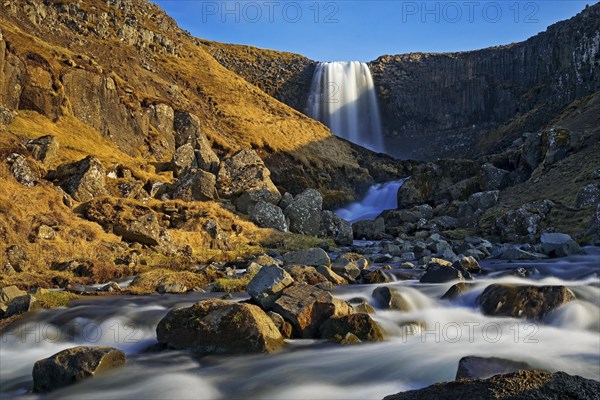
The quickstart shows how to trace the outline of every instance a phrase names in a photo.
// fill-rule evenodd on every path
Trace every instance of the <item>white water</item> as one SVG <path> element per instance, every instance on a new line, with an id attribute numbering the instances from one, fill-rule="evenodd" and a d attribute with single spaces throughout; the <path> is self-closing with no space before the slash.
<path id="1" fill-rule="evenodd" d="M 397 196 L 398 190 L 406 180 L 402 180 L 394 181 L 383 184 L 378 184 L 371 186 L 362 200 L 352 203 L 345 207 L 336 210 L 336 214 L 340 217 L 350 222 L 362 220 L 373 220 L 383 211 L 397 208 Z"/>
<path id="2" fill-rule="evenodd" d="M 384 151 L 381 122 L 375 89 L 371 73 L 367 64 L 359 62 L 324 62 L 317 65 L 313 78 L 306 112 L 308 116 L 320 121 L 330 128 L 333 134 L 374 151 L 380 152 Z"/>
<path id="3" fill-rule="evenodd" d="M 69 347 L 81 344 L 115 346 L 127 352 L 127 363 L 125 367 L 49 394 L 44 398 L 67 399 L 226 399 L 235 398 L 268 399 L 380 399 L 389 394 L 454 379 L 459 359 L 466 355 L 494 356 L 529 362 L 534 367 L 600 379 L 600 343 L 598 339 L 600 323 L 599 248 L 586 248 L 589 254 L 557 260 L 527 262 L 539 271 L 529 279 L 499 275 L 518 267 L 519 263 L 484 261 L 482 267 L 495 272 L 474 281 L 477 286 L 451 302 L 439 299 L 452 284 L 420 284 L 416 279 L 385 284 L 397 288 L 411 306 L 410 312 L 379 310 L 372 316 L 384 328 L 387 337 L 385 342 L 355 346 L 341 346 L 305 340 L 291 341 L 283 352 L 267 356 L 213 356 L 197 359 L 185 351 L 143 351 L 145 347 L 155 342 L 155 329 L 158 322 L 171 308 L 190 305 L 196 301 L 220 294 L 198 293 L 183 295 L 93 298 L 79 302 L 68 308 L 37 312 L 0 337 L 0 398 L 37 397 L 27 393 L 31 386 L 31 372 L 34 362 Z M 538 322 L 484 316 L 477 308 L 476 297 L 493 281 L 540 285 L 566 285 L 576 294 L 577 300 L 562 307 Z M 345 299 L 363 297 L 373 304 L 371 293 L 376 285 L 336 287 L 335 296 Z M 398 325 L 408 321 L 424 321 L 427 329 L 409 337 Z M 236 294 L 235 301 L 245 298 Z"/>

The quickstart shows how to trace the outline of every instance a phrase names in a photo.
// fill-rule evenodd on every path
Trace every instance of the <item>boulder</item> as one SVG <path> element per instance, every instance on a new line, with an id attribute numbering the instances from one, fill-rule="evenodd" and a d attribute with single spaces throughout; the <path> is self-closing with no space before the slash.
<path id="1" fill-rule="evenodd" d="M 509 182 L 509 178 L 510 172 L 506 170 L 495 167 L 492 163 L 486 163 L 481 166 L 480 175 L 480 180 L 481 186 L 484 191 L 490 191 L 499 190 L 504 188 L 508 186 Z"/>
<path id="2" fill-rule="evenodd" d="M 533 319 L 541 319 L 549 312 L 570 301 L 575 300 L 575 296 L 572 291 L 564 286 L 536 286 L 528 285 L 492 284 L 485 289 L 478 298 L 478 301 L 484 314 L 489 315 Z"/>
<path id="3" fill-rule="evenodd" d="M 11 301 L 5 314 L 6 318 L 19 314 L 31 311 L 39 310 L 43 307 L 40 302 L 37 298 L 30 294 L 26 294 L 15 298 Z"/>
<path id="4" fill-rule="evenodd" d="M 174 199 L 180 199 L 186 201 L 208 201 L 218 199 L 218 195 L 216 187 L 216 178 L 214 174 L 200 169 L 192 169 L 178 180 L 172 195 Z"/>
<path id="5" fill-rule="evenodd" d="M 350 333 L 354 335 L 362 341 L 382 341 L 384 338 L 382 331 L 378 324 L 366 313 L 352 314 L 340 317 L 332 317 L 326 320 L 320 327 L 320 338 L 340 342 Z"/>
<path id="6" fill-rule="evenodd" d="M 452 267 L 462 272 L 463 271 L 469 273 L 479 273 L 482 271 L 480 265 L 474 257 L 470 256 L 462 256 L 452 264 Z"/>
<path id="7" fill-rule="evenodd" d="M 7 258 L 4 260 L 5 268 L 8 268 L 17 272 L 23 272 L 29 269 L 29 258 L 26 252 L 19 245 L 14 245 L 7 248 L 5 252 Z"/>
<path id="8" fill-rule="evenodd" d="M 459 381 L 438 383 L 422 389 L 412 390 L 385 397 L 384 400 L 410 400 L 433 399 L 455 400 L 470 399 L 515 399 L 524 400 L 557 399 L 589 400 L 597 399 L 597 394 L 600 390 L 600 382 L 590 379 L 569 375 L 563 372 L 550 373 L 546 371 L 532 370 L 530 371 L 519 371 L 507 374 L 497 375 L 487 379 L 466 379 Z"/>
<path id="9" fill-rule="evenodd" d="M 295 285 L 284 290 L 281 297 L 275 301 L 272 310 L 280 314 L 288 321 L 292 324 L 295 336 L 301 338 L 313 338 L 317 336 L 320 327 L 324 321 L 331 317 L 339 317 L 348 315 L 352 313 L 352 307 L 347 303 L 334 297 L 328 292 L 306 284 Z"/>
<path id="10" fill-rule="evenodd" d="M 540 225 L 554 204 L 549 200 L 544 200 L 526 204 L 516 209 L 505 211 L 495 222 L 495 232 L 501 236 L 502 240 L 514 242 L 525 241 L 532 242 L 540 231 Z"/>
<path id="11" fill-rule="evenodd" d="M 327 210 L 323 210 L 321 214 L 321 221 L 320 236 L 324 237 L 331 238 L 339 245 L 352 245 L 354 236 L 353 231 L 352 224 L 338 216 L 334 212 Z"/>
<path id="12" fill-rule="evenodd" d="M 201 354 L 269 353 L 279 350 L 283 345 L 283 338 L 279 330 L 268 315 L 257 306 L 245 303 L 235 303 L 222 300 L 205 300 L 197 303 L 187 308 L 180 308 L 172 310 L 160 321 L 156 329 L 158 342 L 174 349 L 190 349 Z"/>
<path id="13" fill-rule="evenodd" d="M 425 194 L 418 188 L 418 184 L 412 179 L 407 179 L 400 187 L 398 191 L 397 198 L 397 205 L 399 209 L 405 208 L 409 208 L 414 205 L 423 204 L 426 199 Z"/>
<path id="14" fill-rule="evenodd" d="M 38 239 L 47 240 L 53 240 L 56 238 L 57 234 L 55 230 L 51 227 L 47 225 L 40 225 L 36 230 L 36 235 Z"/>
<path id="15" fill-rule="evenodd" d="M 284 209 L 291 205 L 293 201 L 293 196 L 291 193 L 287 192 L 285 192 L 282 197 L 278 204 L 278 206 L 282 209 Z"/>
<path id="16" fill-rule="evenodd" d="M 507 246 L 499 249 L 500 251 L 496 256 L 496 258 L 504 260 L 535 260 L 540 259 L 547 258 L 547 256 L 543 254 L 535 253 L 524 250 L 515 246 Z"/>
<path id="17" fill-rule="evenodd" d="M 193 169 L 198 167 L 196 160 L 196 157 L 194 149 L 192 145 L 188 143 L 181 146 L 176 150 L 171 161 L 170 166 L 173 172 L 175 177 L 180 177 L 184 175 Z"/>
<path id="18" fill-rule="evenodd" d="M 9 165 L 9 170 L 17 181 L 24 186 L 32 187 L 42 180 L 42 171 L 36 167 L 34 163 L 21 154 L 13 153 L 6 158 Z"/>
<path id="19" fill-rule="evenodd" d="M 270 203 L 260 200 L 251 208 L 250 215 L 252 221 L 257 225 L 264 228 L 269 228 L 278 230 L 282 232 L 288 232 L 288 224 L 283 212 L 279 207 Z"/>
<path id="20" fill-rule="evenodd" d="M 263 309 L 267 310 L 271 308 L 276 299 L 280 296 L 282 291 L 293 284 L 294 280 L 290 274 L 283 269 L 275 265 L 263 266 L 247 285 L 246 290 L 253 300 L 257 302 Z"/>
<path id="21" fill-rule="evenodd" d="M 373 290 L 372 295 L 376 303 L 380 308 L 387 309 L 397 310 L 406 312 L 411 311 L 411 306 L 399 292 L 398 290 L 383 286 L 384 287 L 379 287 Z"/>
<path id="22" fill-rule="evenodd" d="M 387 283 L 392 281 L 381 269 L 378 269 L 374 271 L 370 271 L 364 270 L 362 272 L 362 284 L 370 284 Z"/>
<path id="23" fill-rule="evenodd" d="M 329 283 L 330 281 L 323 275 L 318 272 L 315 268 L 311 266 L 295 265 L 287 266 L 286 265 L 285 270 L 291 275 L 295 282 L 300 283 L 306 283 L 310 285 L 315 285 L 326 282 Z"/>
<path id="24" fill-rule="evenodd" d="M 343 256 L 337 259 L 333 264 L 331 268 L 334 272 L 350 282 L 354 282 L 361 275 L 361 271 L 368 266 L 365 259 L 359 259 L 353 260 L 346 258 Z"/>
<path id="25" fill-rule="evenodd" d="M 245 192 L 257 190 L 265 189 L 269 192 L 271 196 L 268 202 L 276 204 L 280 201 L 281 195 L 273 183 L 270 177 L 270 172 L 254 150 L 247 149 L 239 152 L 222 162 L 217 175 L 217 179 L 220 195 L 226 198 L 236 197 Z"/>
<path id="26" fill-rule="evenodd" d="M 267 314 L 272 320 L 275 325 L 279 330 L 284 339 L 288 339 L 292 337 L 292 331 L 293 329 L 291 324 L 284 319 L 281 315 L 276 313 L 270 310 Z"/>
<path id="27" fill-rule="evenodd" d="M 91 201 L 94 197 L 107 196 L 109 193 L 106 187 L 105 177 L 106 173 L 104 167 L 98 159 L 92 156 L 89 156 L 79 161 L 65 164 L 58 167 L 56 174 L 56 182 L 62 189 L 77 201 L 82 202 Z"/>
<path id="28" fill-rule="evenodd" d="M 37 361 L 34 365 L 33 370 L 33 391 L 37 393 L 46 393 L 78 382 L 85 379 L 94 377 L 102 373 L 115 368 L 121 367 L 125 365 L 125 356 L 124 352 L 112 347 L 102 347 L 80 346 L 61 351 L 48 358 Z"/>
<path id="29" fill-rule="evenodd" d="M 579 190 L 577 194 L 576 203 L 576 208 L 582 208 L 590 206 L 594 206 L 600 204 L 600 185 L 594 183 L 590 183 Z"/>
<path id="30" fill-rule="evenodd" d="M 455 380 L 466 379 L 485 379 L 495 375 L 510 373 L 522 370 L 531 370 L 533 369 L 529 364 L 525 362 L 495 357 L 466 356 L 460 359 Z"/>
<path id="31" fill-rule="evenodd" d="M 499 193 L 498 189 L 493 191 L 488 191 L 475 193 L 470 196 L 468 200 L 468 204 L 475 210 L 486 210 L 492 207 L 498 203 Z"/>
<path id="32" fill-rule="evenodd" d="M 562 257 L 574 254 L 583 254 L 585 253 L 581 247 L 568 234 L 544 232 L 541 235 L 541 248 L 543 253 L 551 257 Z"/>
<path id="33" fill-rule="evenodd" d="M 443 300 L 452 300 L 463 294 L 467 292 L 472 289 L 473 283 L 459 282 L 457 283 L 452 285 L 448 290 L 441 298 Z"/>
<path id="34" fill-rule="evenodd" d="M 12 286 L 8 286 L 0 289 L 0 303 L 9 304 L 16 298 L 19 297 L 27 295 L 27 292 L 19 289 L 17 286 L 13 285 Z"/>
<path id="35" fill-rule="evenodd" d="M 189 144 L 195 150 L 197 166 L 204 171 L 216 173 L 220 162 L 219 158 L 213 151 L 206 135 L 202 132 L 199 118 L 191 113 L 183 111 L 175 111 L 173 125 L 175 136 L 175 143 L 177 148 Z"/>
<path id="36" fill-rule="evenodd" d="M 231 250 L 233 247 L 227 234 L 219 225 L 217 221 L 213 219 L 208 219 L 202 228 L 209 236 L 209 241 L 207 244 L 210 249 L 227 250 Z"/>
<path id="37" fill-rule="evenodd" d="M 161 294 L 181 294 L 186 293 L 188 289 L 185 285 L 180 282 L 171 282 L 173 283 L 169 283 L 160 285 L 156 288 L 156 292 L 157 292 Z"/>
<path id="38" fill-rule="evenodd" d="M 33 158 L 37 160 L 43 164 L 47 167 L 51 165 L 56 159 L 58 155 L 59 147 L 59 142 L 55 137 L 50 135 L 45 135 L 29 141 L 26 146 Z"/>
<path id="39" fill-rule="evenodd" d="M 377 217 L 374 221 L 368 220 L 363 220 L 352 223 L 354 238 L 358 240 L 362 240 L 366 239 L 371 240 L 381 240 L 385 235 L 385 219 L 381 217 Z"/>
<path id="40" fill-rule="evenodd" d="M 375 314 L 376 312 L 375 308 L 364 298 L 357 297 L 357 298 L 350 299 L 348 302 L 351 304 L 354 313 L 358 313 Z"/>
<path id="41" fill-rule="evenodd" d="M 427 270 L 420 280 L 421 283 L 443 283 L 456 280 L 460 281 L 464 280 L 463 274 L 458 270 L 451 266 L 434 263 L 429 263 Z"/>
<path id="42" fill-rule="evenodd" d="M 323 201 L 321 194 L 316 190 L 312 189 L 308 189 L 295 197 L 292 203 L 284 211 L 285 216 L 289 219 L 289 228 L 291 232 L 307 235 L 315 236 L 319 235 L 321 226 L 321 216 Z"/>
<path id="43" fill-rule="evenodd" d="M 322 275 L 333 284 L 336 285 L 344 285 L 348 283 L 347 280 L 342 277 L 335 272 L 330 268 L 324 265 L 320 265 L 316 267 L 316 271 L 320 274 Z"/>
<path id="44" fill-rule="evenodd" d="M 327 266 L 331 265 L 331 261 L 327 252 L 320 248 L 307 248 L 291 252 L 286 253 L 284 256 L 284 261 L 286 265 L 299 265 L 318 266 L 323 265 Z"/>
<path id="45" fill-rule="evenodd" d="M 247 191 L 235 198 L 233 202 L 236 207 L 237 211 L 246 214 L 251 214 L 255 205 L 260 201 L 265 202 L 269 204 L 276 205 L 276 203 L 273 203 L 274 199 L 275 199 L 272 193 L 268 189 L 264 188 L 260 188 Z M 280 205 L 278 208 L 283 209 Z"/>

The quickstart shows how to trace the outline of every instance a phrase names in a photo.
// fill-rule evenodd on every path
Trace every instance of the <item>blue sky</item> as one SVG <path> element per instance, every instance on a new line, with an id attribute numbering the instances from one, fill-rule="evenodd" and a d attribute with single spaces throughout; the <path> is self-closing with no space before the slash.
<path id="1" fill-rule="evenodd" d="M 582 10 L 586 4 L 595 4 L 594 0 L 482 1 L 467 0 L 461 1 L 345 0 L 339 1 L 317 1 L 313 0 L 287 1 L 270 0 L 256 1 L 156 0 L 155 2 L 177 21 L 182 28 L 201 38 L 230 43 L 247 44 L 260 47 L 299 53 L 318 61 L 343 61 L 348 60 L 369 61 L 385 54 L 396 54 L 420 51 L 425 52 L 440 52 L 469 50 L 521 41 L 542 31 L 555 22 L 570 18 Z"/>

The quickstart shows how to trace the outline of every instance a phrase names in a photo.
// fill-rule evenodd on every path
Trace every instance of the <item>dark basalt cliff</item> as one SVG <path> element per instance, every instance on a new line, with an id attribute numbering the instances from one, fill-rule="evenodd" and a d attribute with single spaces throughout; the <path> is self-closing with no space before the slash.
<path id="1" fill-rule="evenodd" d="M 596 4 L 587 8 L 574 18 L 550 26 L 546 31 L 521 43 L 469 52 L 432 54 L 417 53 L 393 56 L 382 56 L 370 64 L 378 90 L 386 134 L 401 141 L 402 153 L 397 155 L 411 158 L 430 159 L 438 157 L 472 157 L 502 148 L 524 132 L 538 130 L 563 107 L 576 99 L 600 91 L 600 5 Z M 510 126 L 497 129 L 510 122 Z"/>

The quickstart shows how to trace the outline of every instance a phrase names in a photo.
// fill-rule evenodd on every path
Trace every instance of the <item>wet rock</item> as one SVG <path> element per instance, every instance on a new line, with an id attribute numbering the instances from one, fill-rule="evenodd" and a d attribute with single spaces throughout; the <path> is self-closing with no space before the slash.
<path id="1" fill-rule="evenodd" d="M 11 301 L 5 314 L 5 318 L 11 317 L 11 316 L 31 311 L 40 310 L 42 306 L 38 299 L 32 295 L 28 294 L 22 296 L 16 297 Z"/>
<path id="2" fill-rule="evenodd" d="M 156 292 L 160 293 L 161 294 L 182 294 L 187 292 L 188 290 L 186 286 L 180 282 L 171 282 L 173 283 L 169 283 L 160 285 L 156 288 Z"/>
<path id="3" fill-rule="evenodd" d="M 385 397 L 384 400 L 410 400 L 433 399 L 455 400 L 468 399 L 513 399 L 526 400 L 549 399 L 567 399 L 588 400 L 597 399 L 597 394 L 600 389 L 600 382 L 593 380 L 569 375 L 563 372 L 552 373 L 545 371 L 533 370 L 531 371 L 520 371 L 508 374 L 498 375 L 484 380 L 476 379 L 467 379 L 456 382 L 443 382 L 421 389 L 409 391 Z"/>
<path id="4" fill-rule="evenodd" d="M 583 250 L 569 235 L 561 233 L 557 233 L 543 232 L 541 235 L 541 248 L 543 253 L 551 257 L 562 257 L 574 254 L 585 254 Z"/>
<path id="5" fill-rule="evenodd" d="M 411 306 L 401 294 L 398 290 L 383 286 L 385 287 L 377 287 L 372 293 L 372 295 L 376 303 L 380 308 L 387 309 L 397 310 L 406 312 L 411 311 Z"/>
<path id="6" fill-rule="evenodd" d="M 100 288 L 99 291 L 111 293 L 118 292 L 122 291 L 121 290 L 121 288 L 118 283 L 114 282 L 110 282 Z"/>
<path id="7" fill-rule="evenodd" d="M 320 234 L 321 220 L 321 216 L 323 201 L 321 194 L 316 190 L 312 189 L 308 189 L 295 197 L 291 205 L 284 210 L 285 217 L 289 219 L 289 228 L 291 232 L 307 235 L 316 236 Z"/>
<path id="8" fill-rule="evenodd" d="M 498 254 L 494 253 L 496 258 L 504 260 L 534 260 L 546 258 L 548 257 L 543 254 L 529 252 L 514 246 L 508 246 L 500 248 Z"/>
<path id="9" fill-rule="evenodd" d="M 492 163 L 487 163 L 481 166 L 480 177 L 481 187 L 486 191 L 490 191 L 502 189 L 508 186 L 509 182 L 509 171 L 495 167 Z"/>
<path id="10" fill-rule="evenodd" d="M 323 210 L 321 214 L 321 221 L 320 236 L 331 238 L 339 245 L 352 245 L 354 236 L 353 231 L 352 224 L 336 215 L 334 212 L 327 210 Z"/>
<path id="11" fill-rule="evenodd" d="M 324 265 L 321 265 L 316 267 L 316 271 L 320 274 L 322 275 L 333 284 L 336 285 L 344 285 L 348 283 L 347 280 L 342 277 L 328 267 Z"/>
<path id="12" fill-rule="evenodd" d="M 355 298 L 348 300 L 351 305 L 353 309 L 354 313 L 358 313 L 375 314 L 376 312 L 375 308 L 366 300 L 368 299 L 360 298 Z"/>
<path id="13" fill-rule="evenodd" d="M 284 254 L 284 261 L 286 265 L 301 265 L 316 266 L 323 265 L 327 266 L 331 265 L 331 261 L 328 254 L 323 249 L 319 248 L 306 248 Z"/>
<path id="14" fill-rule="evenodd" d="M 46 167 L 52 164 L 56 159 L 58 155 L 59 147 L 59 143 L 57 139 L 53 136 L 47 135 L 29 141 L 26 146 L 33 158 L 37 160 L 46 166 Z"/>
<path id="15" fill-rule="evenodd" d="M 339 317 L 332 317 L 326 320 L 320 327 L 320 338 L 340 342 L 345 338 L 347 334 L 351 333 L 362 341 L 382 341 L 384 338 L 382 331 L 378 324 L 367 314 L 362 313 L 360 314 L 355 314 Z"/>
<path id="16" fill-rule="evenodd" d="M 82 380 L 94 377 L 102 373 L 115 368 L 121 367 L 125 365 L 125 356 L 124 352 L 112 347 L 102 347 L 80 346 L 61 351 L 48 358 L 37 361 L 33 368 L 33 391 L 39 393 L 46 393 L 78 382 Z"/>
<path id="17" fill-rule="evenodd" d="M 23 272 L 29 270 L 29 259 L 26 252 L 18 245 L 14 245 L 7 248 L 5 252 L 6 258 L 4 261 L 4 267 L 17 272 Z"/>
<path id="18" fill-rule="evenodd" d="M 460 359 L 455 380 L 466 379 L 485 379 L 496 375 L 510 373 L 522 370 L 531 370 L 533 369 L 528 363 L 519 361 L 495 357 L 488 357 L 468 356 Z"/>
<path id="19" fill-rule="evenodd" d="M 267 310 L 271 308 L 276 299 L 280 296 L 282 291 L 293 284 L 294 280 L 290 274 L 283 269 L 275 265 L 269 265 L 261 268 L 248 284 L 246 290 L 253 300 L 257 302 L 263 309 Z"/>
<path id="20" fill-rule="evenodd" d="M 360 275 L 362 270 L 368 267 L 368 264 L 366 260 L 362 258 L 346 257 L 348 256 L 344 255 L 340 257 L 332 264 L 331 269 L 336 273 L 342 277 L 350 282 L 354 282 Z"/>
<path id="21" fill-rule="evenodd" d="M 269 228 L 278 230 L 282 232 L 288 232 L 288 224 L 283 212 L 279 207 L 270 203 L 260 200 L 251 209 L 250 214 L 251 220 L 259 226 L 265 228 Z"/>
<path id="22" fill-rule="evenodd" d="M 193 146 L 190 144 L 186 144 L 176 149 L 171 162 L 171 168 L 173 171 L 175 177 L 180 177 L 191 171 L 192 169 L 197 168 L 196 155 Z"/>
<path id="23" fill-rule="evenodd" d="M 312 338 L 317 336 L 319 328 L 324 321 L 331 317 L 341 317 L 352 313 L 352 307 L 347 303 L 332 296 L 329 292 L 304 284 L 290 287 L 284 290 L 282 296 L 275 301 L 272 310 L 278 313 L 291 323 L 294 329 L 294 336 L 301 338 Z"/>
<path id="24" fill-rule="evenodd" d="M 397 204 L 399 209 L 405 208 L 409 208 L 414 205 L 423 204 L 426 199 L 425 195 L 420 189 L 418 184 L 412 179 L 407 179 L 403 184 L 398 190 L 397 199 Z"/>
<path id="25" fill-rule="evenodd" d="M 284 319 L 281 315 L 270 310 L 267 314 L 272 320 L 275 325 L 279 330 L 283 338 L 288 339 L 292 337 L 292 331 L 293 329 L 291 324 Z"/>
<path id="26" fill-rule="evenodd" d="M 200 121 L 198 117 L 190 113 L 183 111 L 175 111 L 173 124 L 175 136 L 175 143 L 177 148 L 189 144 L 195 150 L 197 166 L 204 171 L 216 173 L 219 165 L 220 160 L 213 150 L 206 136 L 202 131 Z"/>
<path id="27" fill-rule="evenodd" d="M 458 260 L 454 262 L 452 266 L 456 269 L 462 272 L 463 271 L 469 273 L 481 273 L 481 268 L 479 264 L 476 259 L 470 256 L 461 256 Z"/>
<path id="28" fill-rule="evenodd" d="M 6 158 L 9 165 L 9 170 L 17 181 L 24 186 L 32 187 L 42 180 L 42 172 L 29 160 L 21 154 L 13 153 Z"/>
<path id="29" fill-rule="evenodd" d="M 160 343 L 175 349 L 190 349 L 202 354 L 269 353 L 279 350 L 283 345 L 283 338 L 279 330 L 268 315 L 257 306 L 244 303 L 236 303 L 220 300 L 206 300 L 197 303 L 190 307 L 171 310 L 159 323 L 157 327 L 157 338 Z"/>
<path id="30" fill-rule="evenodd" d="M 291 275 L 295 282 L 300 283 L 306 283 L 310 285 L 315 285 L 326 282 L 329 283 L 330 281 L 323 275 L 317 272 L 315 268 L 311 266 L 294 265 L 290 266 L 286 266 L 285 270 Z"/>
<path id="31" fill-rule="evenodd" d="M 567 288 L 563 286 L 521 286 L 505 284 L 492 284 L 487 287 L 477 299 L 485 315 L 503 316 L 532 319 L 539 319 L 545 316 L 549 312 L 570 301 L 575 300 L 575 295 Z"/>
<path id="32" fill-rule="evenodd" d="M 446 265 L 442 265 L 435 263 L 429 263 L 427 270 L 420 280 L 421 283 L 442 283 L 457 280 L 461 281 L 464 280 L 463 274 L 458 270 L 450 266 Z"/>
<path id="33" fill-rule="evenodd" d="M 173 198 L 188 201 L 206 201 L 218 199 L 218 196 L 216 188 L 216 178 L 214 174 L 200 169 L 193 169 L 179 179 L 173 192 Z"/>
<path id="34" fill-rule="evenodd" d="M 217 177 L 218 186 L 220 195 L 226 198 L 234 197 L 246 192 L 256 190 L 265 189 L 272 195 L 268 202 L 276 205 L 280 201 L 281 195 L 273 183 L 270 177 L 270 172 L 255 151 L 250 149 L 240 151 L 230 158 L 225 160 L 221 163 Z"/>
<path id="35" fill-rule="evenodd" d="M 380 269 L 378 269 L 374 271 L 363 271 L 362 276 L 362 280 L 363 284 L 370 284 L 387 283 L 392 280 Z"/>
<path id="36" fill-rule="evenodd" d="M 338 342 L 339 344 L 344 345 L 354 345 L 361 344 L 362 342 L 357 336 L 352 333 L 347 333 L 345 337 Z"/>
<path id="37" fill-rule="evenodd" d="M 462 282 L 458 282 L 450 287 L 446 293 L 440 298 L 443 300 L 452 300 L 463 294 L 467 292 L 472 288 L 473 284 L 469 283 Z"/>
<path id="38" fill-rule="evenodd" d="M 17 286 L 13 285 L 12 286 L 8 286 L 0 289 L 0 303 L 9 304 L 16 298 L 19 297 L 27 295 L 27 292 L 19 289 Z"/>
<path id="39" fill-rule="evenodd" d="M 82 202 L 86 202 L 91 200 L 96 197 L 109 195 L 106 185 L 105 178 L 106 173 L 104 168 L 100 161 L 94 157 L 89 156 L 79 161 L 59 166 L 56 172 L 56 177 L 57 183 L 60 187 L 77 201 Z"/>
<path id="40" fill-rule="evenodd" d="M 598 205 L 600 202 L 600 187 L 597 183 L 592 183 L 585 186 L 577 192 L 576 205 L 577 208 L 581 208 Z"/>

